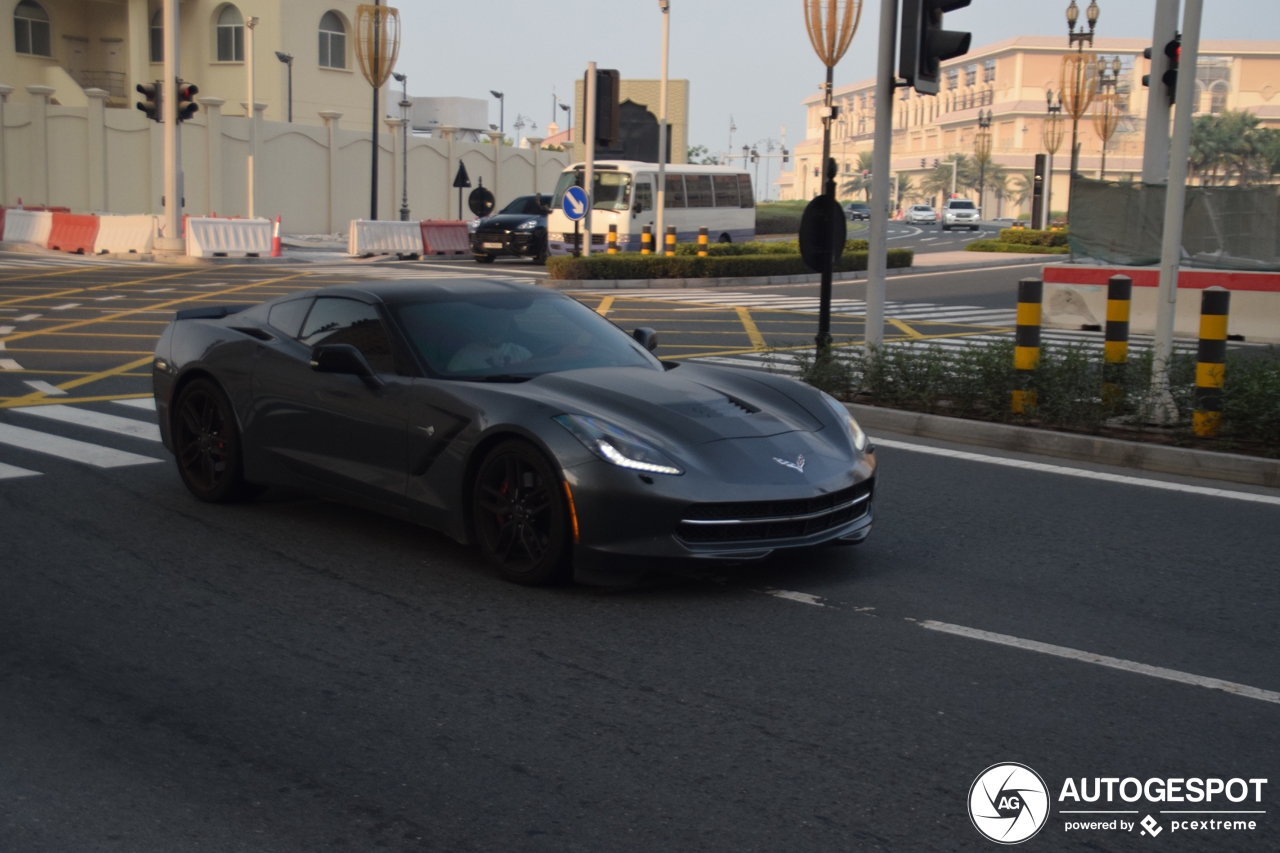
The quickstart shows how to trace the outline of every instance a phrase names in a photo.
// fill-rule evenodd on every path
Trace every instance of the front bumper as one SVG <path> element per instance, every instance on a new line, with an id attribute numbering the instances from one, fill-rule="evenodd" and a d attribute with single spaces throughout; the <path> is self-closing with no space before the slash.
<path id="1" fill-rule="evenodd" d="M 476 231 L 469 234 L 471 252 L 475 255 L 510 256 L 519 257 L 533 257 L 537 255 L 542 236 L 535 231 L 485 232 Z"/>

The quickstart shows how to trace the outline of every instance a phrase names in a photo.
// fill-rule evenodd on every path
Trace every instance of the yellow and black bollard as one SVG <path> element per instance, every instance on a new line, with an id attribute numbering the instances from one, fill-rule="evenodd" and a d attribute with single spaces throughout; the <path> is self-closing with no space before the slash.
<path id="1" fill-rule="evenodd" d="M 1193 428 L 1196 436 L 1211 437 L 1218 435 L 1221 417 L 1225 366 L 1227 348 L 1227 331 L 1230 297 L 1230 291 L 1219 287 L 1210 287 L 1202 293 L 1201 314 L 1195 396 L 1196 410 L 1193 415 Z"/>
<path id="2" fill-rule="evenodd" d="M 1043 291 L 1043 280 L 1028 278 L 1019 281 L 1017 292 L 1018 301 L 1016 319 L 1014 366 L 1017 373 L 1017 387 L 1012 391 L 1011 410 L 1015 413 L 1022 413 L 1029 407 L 1035 407 L 1037 402 L 1036 393 L 1033 387 L 1034 376 L 1040 360 L 1041 317 Z"/>
<path id="3" fill-rule="evenodd" d="M 618 254 L 618 245 L 617 224 L 610 224 L 608 228 L 607 247 L 606 254 Z"/>
<path id="4" fill-rule="evenodd" d="M 1104 404 L 1113 405 L 1122 397 L 1121 387 L 1128 361 L 1129 330 L 1132 290 L 1132 278 L 1122 275 L 1116 275 L 1109 278 L 1104 347 L 1104 379 L 1102 398 Z"/>
<path id="5" fill-rule="evenodd" d="M 653 249 L 653 241 L 652 226 L 648 225 L 644 225 L 642 229 L 641 242 L 641 255 L 648 255 L 652 253 Z"/>
<path id="6" fill-rule="evenodd" d="M 705 257 L 708 253 L 707 249 L 708 243 L 708 231 L 706 226 L 699 227 L 698 242 L 698 249 L 697 253 L 699 257 Z"/>
<path id="7" fill-rule="evenodd" d="M 665 256 L 675 256 L 675 251 L 677 234 L 675 226 L 668 226 L 665 238 L 666 242 L 665 247 Z"/>

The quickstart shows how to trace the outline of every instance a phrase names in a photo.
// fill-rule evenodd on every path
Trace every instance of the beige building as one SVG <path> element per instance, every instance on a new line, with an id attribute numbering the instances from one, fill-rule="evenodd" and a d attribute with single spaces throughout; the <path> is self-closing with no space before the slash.
<path id="1" fill-rule="evenodd" d="M 353 0 L 241 0 L 185 0 L 179 4 L 181 77 L 199 86 L 200 94 L 226 100 L 225 115 L 244 114 L 247 97 L 245 20 L 251 16 L 260 19 L 254 31 L 256 100 L 267 104 L 264 119 L 285 121 L 288 102 L 288 69 L 274 54 L 279 51 L 293 56 L 293 118 L 299 124 L 324 125 L 320 111 L 343 112 L 345 127 L 369 129 L 372 115 L 371 89 L 359 71 L 352 34 L 358 3 Z M 82 108 L 89 102 L 84 90 L 94 88 L 107 91 L 106 107 L 132 109 L 139 98 L 134 85 L 163 78 L 162 14 L 156 0 L 6 0 L 4 7 L 12 20 L 0 29 L 0 85 L 13 87 L 10 103 L 29 103 L 31 86 L 51 87 L 50 104 Z"/>
<path id="2" fill-rule="evenodd" d="M 905 185 L 908 178 L 917 191 L 904 194 L 903 202 L 930 200 L 918 190 L 922 178 L 933 171 L 934 163 L 956 153 L 973 157 L 979 111 L 991 110 L 992 159 L 1011 174 L 1032 172 L 1035 155 L 1044 151 L 1042 133 L 1048 91 L 1058 92 L 1062 57 L 1068 52 L 1065 37 L 1018 37 L 973 50 L 963 57 L 943 63 L 941 90 L 937 96 L 923 96 L 910 89 L 895 91 L 892 170 Z M 1246 110 L 1260 116 L 1264 125 L 1280 127 L 1280 41 L 1203 41 L 1197 71 L 1198 113 L 1217 113 L 1226 110 Z M 1085 52 L 1122 60 L 1116 89 L 1122 117 L 1105 153 L 1107 178 L 1140 178 L 1148 90 L 1140 84 L 1150 65 L 1141 52 L 1151 44 L 1143 39 L 1099 38 Z M 843 172 L 853 173 L 860 152 L 871 150 L 874 126 L 875 80 L 871 79 L 835 89 L 834 97 L 841 110 L 832 134 L 832 154 Z M 780 199 L 808 199 L 820 191 L 818 172 L 822 149 L 821 94 L 804 99 L 808 110 L 806 139 L 795 147 L 794 170 L 778 179 Z M 1079 120 L 1081 174 L 1099 178 L 1103 151 L 1090 112 Z M 1066 208 L 1071 126 L 1070 117 L 1065 118 L 1066 136 L 1054 160 L 1053 209 Z M 1030 199 L 1017 206 L 990 197 L 985 206 L 990 217 L 1030 211 Z"/>

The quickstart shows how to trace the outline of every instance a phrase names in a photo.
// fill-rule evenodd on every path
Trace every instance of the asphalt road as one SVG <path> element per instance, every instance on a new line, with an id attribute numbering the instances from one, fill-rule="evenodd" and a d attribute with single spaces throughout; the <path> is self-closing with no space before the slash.
<path id="1" fill-rule="evenodd" d="M 920 254 L 938 252 L 963 250 L 966 244 L 977 239 L 996 239 L 1001 228 L 1007 227 L 1012 223 L 980 222 L 978 231 L 958 230 L 942 231 L 939 223 L 925 224 L 910 224 L 903 221 L 890 221 L 888 229 L 889 246 L 893 248 L 909 248 Z"/>
<path id="2" fill-rule="evenodd" d="M 1053 811 L 1027 850 L 1274 850 L 1280 843 L 1273 803 L 1280 759 L 1280 582 L 1273 568 L 1280 545 L 1280 493 L 1022 456 L 1015 460 L 1097 471 L 1097 478 L 998 463 L 1011 454 L 937 455 L 942 443 L 882 434 L 876 529 L 864 546 L 793 555 L 695 577 L 660 573 L 633 590 L 525 589 L 500 582 L 472 550 L 405 523 L 279 491 L 242 506 L 200 505 L 185 492 L 167 455 L 153 439 L 32 415 L 29 380 L 67 384 L 67 407 L 147 423 L 151 413 L 119 402 L 147 386 L 141 360 L 168 301 L 255 299 L 318 283 L 270 268 L 187 269 L 166 282 L 141 279 L 175 272 L 151 267 L 72 272 L 46 278 L 0 270 L 0 323 L 14 325 L 4 356 L 30 364 L 0 373 L 0 424 L 129 453 L 143 460 L 110 469 L 0 442 L 0 465 L 35 473 L 0 478 L 0 722 L 0 851 L 618 850 L 989 850 L 966 811 L 970 784 L 991 763 L 1017 760 L 1037 770 L 1048 785 Z M 1151 813 L 1164 827 L 1157 839 L 1117 830 L 1068 830 L 1058 793 L 1066 778 L 1265 777 L 1261 804 L 1215 802 L 1214 808 L 1261 810 L 1255 831 L 1174 833 L 1160 803 L 1116 804 L 1131 822 Z M 1184 673 L 1178 681 L 1028 649 L 1026 640 Z M 929 622 L 995 633 L 1022 647 L 940 631 Z M 1212 688 L 1199 676 L 1269 691 L 1254 698 Z"/>

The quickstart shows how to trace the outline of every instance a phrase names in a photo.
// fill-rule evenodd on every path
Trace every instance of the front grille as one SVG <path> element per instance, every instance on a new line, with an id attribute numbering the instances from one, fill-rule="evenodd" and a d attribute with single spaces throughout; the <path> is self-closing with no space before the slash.
<path id="1" fill-rule="evenodd" d="M 874 480 L 867 480 L 843 490 L 810 498 L 770 501 L 694 504 L 687 509 L 677 531 L 678 538 L 691 543 L 754 541 L 806 537 L 853 521 L 868 513 Z"/>

